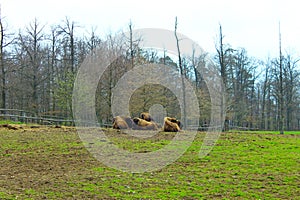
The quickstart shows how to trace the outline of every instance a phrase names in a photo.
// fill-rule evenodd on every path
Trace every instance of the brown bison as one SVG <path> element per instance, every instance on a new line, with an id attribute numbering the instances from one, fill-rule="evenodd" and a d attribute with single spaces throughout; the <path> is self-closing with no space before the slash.
<path id="1" fill-rule="evenodd" d="M 152 121 L 150 122 L 140 118 L 135 117 L 134 119 L 133 117 L 133 120 L 134 124 L 133 129 L 138 130 L 158 130 L 158 126 Z"/>
<path id="2" fill-rule="evenodd" d="M 131 118 L 129 117 L 115 116 L 117 117 L 113 118 L 113 128 L 116 129 L 128 129 L 133 127 L 133 122 Z"/>
<path id="3" fill-rule="evenodd" d="M 168 132 L 177 132 L 181 131 L 181 125 L 180 121 L 175 118 L 167 117 L 165 117 L 164 120 L 163 131 Z"/>
<path id="4" fill-rule="evenodd" d="M 150 114 L 146 112 L 142 112 L 140 115 L 140 118 L 145 120 L 149 122 L 153 121 L 153 120 Z"/>

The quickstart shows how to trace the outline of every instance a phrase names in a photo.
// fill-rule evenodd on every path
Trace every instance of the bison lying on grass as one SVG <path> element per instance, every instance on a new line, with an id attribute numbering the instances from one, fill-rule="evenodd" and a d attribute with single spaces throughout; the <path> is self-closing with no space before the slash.
<path id="1" fill-rule="evenodd" d="M 116 116 L 113 120 L 113 128 L 116 129 L 123 129 L 144 130 L 158 130 L 158 125 L 151 117 L 149 113 L 144 112 L 140 114 L 140 118 L 136 117 L 133 118 L 120 116 Z M 181 125 L 180 121 L 175 118 L 167 117 L 164 118 L 164 123 L 162 129 L 162 131 L 169 132 L 179 132 L 181 129 Z"/>
<path id="2" fill-rule="evenodd" d="M 167 117 L 165 117 L 164 120 L 163 131 L 168 132 L 179 132 L 181 129 L 181 125 L 180 121 L 175 118 Z"/>

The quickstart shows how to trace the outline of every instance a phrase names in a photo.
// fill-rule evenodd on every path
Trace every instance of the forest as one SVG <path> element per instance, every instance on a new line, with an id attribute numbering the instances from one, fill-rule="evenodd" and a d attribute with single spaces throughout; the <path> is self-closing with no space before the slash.
<path id="1" fill-rule="evenodd" d="M 56 25 L 47 25 L 40 23 L 38 19 L 29 22 L 27 27 L 16 32 L 12 32 L 4 18 L 0 17 L 0 104 L 1 112 L 5 112 L 5 109 L 14 109 L 25 110 L 33 113 L 37 116 L 55 116 L 67 119 L 72 119 L 72 100 L 73 84 L 78 70 L 87 55 L 91 54 L 98 48 L 107 48 L 120 50 L 124 53 L 109 66 L 99 81 L 96 96 L 97 116 L 101 124 L 111 123 L 112 118 L 111 107 L 112 90 L 120 78 L 127 72 L 135 66 L 147 63 L 156 63 L 170 66 L 175 69 L 191 83 L 197 92 L 201 114 L 199 121 L 200 127 L 205 127 L 209 122 L 210 100 L 206 84 L 202 75 L 196 69 L 208 59 L 212 60 L 217 68 L 223 80 L 226 93 L 225 119 L 225 129 L 231 129 L 241 128 L 255 130 L 300 130 L 300 100 L 299 61 L 300 55 L 282 50 L 280 37 L 273 43 L 278 43 L 278 56 L 262 60 L 248 55 L 245 48 L 235 47 L 226 42 L 221 25 L 219 27 L 218 37 L 215 46 L 215 52 L 207 52 L 197 57 L 182 57 L 178 60 L 164 52 L 140 48 L 139 44 L 140 40 L 135 40 L 130 37 L 124 37 L 116 41 L 114 36 L 121 33 L 112 33 L 102 36 L 96 33 L 96 27 L 83 31 L 80 23 L 72 21 L 68 16 Z M 133 117 L 144 111 L 148 111 L 151 106 L 159 103 L 166 108 L 168 115 L 179 117 L 177 101 L 172 92 L 159 85 L 144 85 L 132 94 L 130 111 Z M 132 31 L 132 26 L 130 22 L 124 32 Z"/>

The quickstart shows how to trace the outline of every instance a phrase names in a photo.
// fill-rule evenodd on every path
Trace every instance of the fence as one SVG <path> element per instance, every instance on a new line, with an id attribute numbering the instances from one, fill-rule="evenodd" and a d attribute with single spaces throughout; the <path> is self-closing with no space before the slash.
<path id="1" fill-rule="evenodd" d="M 50 116 L 42 115 L 38 116 L 34 113 L 23 110 L 13 109 L 0 109 L 0 117 L 2 120 L 6 120 L 17 121 L 25 123 L 34 123 L 44 125 L 63 125 L 74 126 L 74 122 L 72 119 L 68 119 L 62 118 L 55 116 Z"/>

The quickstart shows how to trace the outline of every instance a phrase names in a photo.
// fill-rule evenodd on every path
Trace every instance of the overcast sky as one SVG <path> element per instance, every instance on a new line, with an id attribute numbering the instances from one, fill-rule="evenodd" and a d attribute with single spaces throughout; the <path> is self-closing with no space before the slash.
<path id="1" fill-rule="evenodd" d="M 178 16 L 178 32 L 186 35 L 196 42 L 207 51 L 211 53 L 215 52 L 215 43 L 218 33 L 219 23 L 221 23 L 225 37 L 225 42 L 231 44 L 233 48 L 243 47 L 247 50 L 249 55 L 266 60 L 267 56 L 274 57 L 278 55 L 278 24 L 281 23 L 282 43 L 284 51 L 292 52 L 299 57 L 300 51 L 300 14 L 297 0 L 253 0 L 249 1 L 235 0 L 209 0 L 205 1 L 199 0 L 170 1 L 156 0 L 151 0 L 145 1 L 139 0 L 89 0 L 79 1 L 75 0 L 71 1 L 67 0 L 0 0 L 1 8 L 1 14 L 7 23 L 10 30 L 17 30 L 25 27 L 36 18 L 43 24 L 51 25 L 60 23 L 67 16 L 73 21 L 77 22 L 83 29 L 90 30 L 92 26 L 97 27 L 97 32 L 103 34 L 117 31 L 121 29 L 126 29 L 130 19 L 136 28 L 161 28 L 174 30 L 174 24 L 175 16 Z"/>

